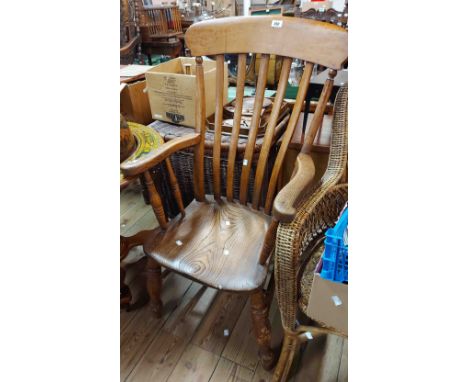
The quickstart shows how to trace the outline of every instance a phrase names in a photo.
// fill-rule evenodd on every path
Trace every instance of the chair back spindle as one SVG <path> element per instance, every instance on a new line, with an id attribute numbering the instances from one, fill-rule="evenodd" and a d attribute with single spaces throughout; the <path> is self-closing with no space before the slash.
<path id="1" fill-rule="evenodd" d="M 288 80 L 292 63 L 292 59 L 288 57 L 283 59 L 281 72 L 275 98 L 263 143 L 260 153 L 255 176 L 254 191 L 252 201 L 252 206 L 255 210 L 259 208 L 260 197 L 262 189 L 264 174 L 271 148 L 274 132 L 278 119 L 285 93 L 288 84 Z"/>
<path id="2" fill-rule="evenodd" d="M 273 201 L 277 191 L 278 180 L 289 143 L 300 115 L 314 66 L 321 65 L 330 69 L 329 78 L 325 84 L 310 128 L 302 151 L 309 154 L 330 96 L 336 71 L 347 61 L 347 31 L 333 25 L 314 21 L 277 16 L 259 16 L 227 18 L 205 21 L 192 25 L 186 33 L 186 44 L 196 58 L 196 132 L 201 134 L 201 139 L 194 149 L 194 185 L 196 200 L 201 201 L 205 200 L 204 189 L 204 147 L 206 123 L 204 76 L 201 56 L 216 56 L 217 73 L 216 78 L 215 124 L 213 146 L 213 193 L 216 200 L 220 201 L 223 196 L 221 162 L 224 85 L 224 54 L 238 54 L 238 62 L 236 97 L 230 143 L 227 157 L 227 174 L 225 195 L 228 201 L 234 201 L 234 185 L 239 181 L 239 203 L 246 205 L 249 201 L 249 184 L 253 177 L 252 208 L 258 210 L 263 205 L 265 214 L 271 214 Z M 247 54 L 261 55 L 253 108 L 239 179 L 235 179 L 239 137 L 244 99 L 244 85 L 246 74 Z M 305 65 L 294 106 L 289 117 L 281 121 L 286 125 L 273 167 L 266 178 L 268 162 L 271 153 L 275 132 L 281 112 L 293 58 L 305 60 Z M 263 134 L 263 140 L 254 174 L 252 172 L 257 137 L 262 114 L 267 77 L 269 60 L 271 54 L 282 57 L 282 67 L 275 98 L 269 114 L 270 119 Z M 267 187 L 265 200 L 262 200 L 262 187 Z M 304 35 L 308 35 L 308 43 L 305 47 L 302 42 Z"/>
<path id="3" fill-rule="evenodd" d="M 250 176 L 250 172 L 252 165 L 252 160 L 256 141 L 257 133 L 261 115 L 262 107 L 264 99 L 264 95 L 267 79 L 269 59 L 269 54 L 262 54 L 260 63 L 260 67 L 257 82 L 255 98 L 253 112 L 249 129 L 248 139 L 242 164 L 240 191 L 239 199 L 241 203 L 245 205 L 247 202 L 248 188 Z"/>
<path id="4" fill-rule="evenodd" d="M 318 130 L 322 123 L 322 122 L 326 107 L 332 92 L 334 82 L 334 78 L 338 71 L 331 69 L 329 71 L 329 76 L 324 85 L 316 108 L 312 122 L 307 135 L 305 136 L 304 143 L 302 147 L 301 152 L 306 153 L 311 153 L 313 144 Z"/>
<path id="5" fill-rule="evenodd" d="M 196 200 L 201 202 L 205 200 L 204 189 L 204 157 L 205 135 L 206 128 L 205 121 L 206 114 L 205 95 L 203 61 L 202 57 L 196 57 L 196 66 L 195 70 L 196 74 L 196 95 L 195 99 L 196 121 L 195 132 L 200 134 L 200 143 L 194 147 L 194 192 Z"/>
<path id="6" fill-rule="evenodd" d="M 231 139 L 228 156 L 227 177 L 226 192 L 227 200 L 231 202 L 233 201 L 234 182 L 234 172 L 237 149 L 242 113 L 244 93 L 246 73 L 247 56 L 244 52 L 238 55 L 237 76 L 236 99 L 235 111 L 234 112 L 233 126 L 231 134 Z"/>
<path id="7" fill-rule="evenodd" d="M 213 145 L 213 184 L 214 196 L 216 200 L 220 200 L 221 196 L 221 139 L 223 116 L 224 84 L 224 55 L 216 55 L 216 94 L 215 103 L 216 101 L 215 110 L 215 133 Z"/>

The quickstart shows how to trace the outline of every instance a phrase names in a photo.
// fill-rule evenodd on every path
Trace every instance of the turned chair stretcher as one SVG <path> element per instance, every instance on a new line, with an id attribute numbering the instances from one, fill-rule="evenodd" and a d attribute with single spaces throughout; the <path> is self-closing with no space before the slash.
<path id="1" fill-rule="evenodd" d="M 196 126 L 193 134 L 165 142 L 155 153 L 121 164 L 123 175 L 133 176 L 143 174 L 149 194 L 150 202 L 161 228 L 153 232 L 143 246 L 148 258 L 147 268 L 148 272 L 147 286 L 153 311 L 160 317 L 162 310 L 161 291 L 162 287 L 161 266 L 209 286 L 222 290 L 250 293 L 253 325 L 262 365 L 266 370 L 274 366 L 275 358 L 270 345 L 271 327 L 268 319 L 269 303 L 262 287 L 266 278 L 268 262 L 274 250 L 277 228 L 295 218 L 296 212 L 312 183 L 314 170 L 310 152 L 333 86 L 333 79 L 347 58 L 347 32 L 341 28 L 323 23 L 285 17 L 258 16 L 254 17 L 238 17 L 209 20 L 192 25 L 186 33 L 186 42 L 196 61 Z M 148 169 L 163 161 L 169 162 L 170 155 L 192 146 L 194 153 L 194 187 L 195 199 L 184 210 L 177 180 L 174 175 L 171 180 L 175 196 L 182 205 L 181 214 L 170 221 L 166 218 L 160 196 Z M 278 180 L 285 155 L 300 114 L 314 65 L 323 65 L 329 67 L 329 77 L 324 86 L 309 132 L 297 161 L 295 173 L 291 181 L 277 197 Z M 246 58 L 249 53 L 260 55 L 259 71 L 255 99 L 240 179 L 239 200 L 233 199 L 234 168 L 237 155 L 246 71 Z M 204 187 L 204 162 L 206 119 L 203 56 L 216 56 L 215 132 L 212 151 L 213 171 L 213 195 L 206 195 Z M 227 52 L 239 54 L 236 99 L 226 175 L 221 172 L 221 141 L 223 114 L 224 56 Z M 271 174 L 264 175 L 284 97 L 293 58 L 299 58 L 306 61 L 296 101 L 287 123 Z M 282 56 L 283 62 L 277 90 L 254 175 L 254 189 L 250 199 L 248 189 L 266 85 L 269 59 L 272 54 Z M 304 46 L 302 42 L 304 34 L 308 36 L 310 45 Z M 226 190 L 221 185 L 221 176 L 226 176 Z M 265 187 L 267 191 L 263 199 L 261 190 Z"/>

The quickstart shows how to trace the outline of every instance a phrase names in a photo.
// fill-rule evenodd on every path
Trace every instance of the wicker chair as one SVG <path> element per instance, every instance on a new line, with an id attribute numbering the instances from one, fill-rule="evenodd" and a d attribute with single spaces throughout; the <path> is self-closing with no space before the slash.
<path id="1" fill-rule="evenodd" d="M 348 88 L 347 84 L 339 90 L 335 102 L 331 148 L 327 170 L 309 198 L 305 200 L 298 209 L 294 220 L 289 223 L 280 223 L 277 232 L 275 255 L 275 275 L 276 293 L 284 331 L 284 338 L 282 350 L 278 364 L 274 374 L 273 381 L 286 381 L 295 353 L 297 345 L 302 339 L 307 331 L 326 333 L 336 333 L 333 329 L 320 326 L 297 326 L 297 313 L 298 307 L 306 314 L 315 266 L 322 252 L 323 246 L 321 242 L 325 230 L 335 224 L 339 215 L 347 200 L 347 184 L 339 184 L 346 175 L 347 153 L 347 114 Z"/>

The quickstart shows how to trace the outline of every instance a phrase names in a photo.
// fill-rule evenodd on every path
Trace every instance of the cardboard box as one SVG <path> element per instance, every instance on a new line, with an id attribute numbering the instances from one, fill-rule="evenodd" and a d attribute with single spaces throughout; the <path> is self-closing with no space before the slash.
<path id="1" fill-rule="evenodd" d="M 348 334 L 348 285 L 346 284 L 335 282 L 321 278 L 320 274 L 316 273 L 313 280 L 307 311 L 308 316 L 327 326 L 331 327 L 346 335 Z"/>
<path id="2" fill-rule="evenodd" d="M 124 116 L 126 120 L 146 125 L 152 122 L 151 113 L 148 97 L 144 91 L 146 87 L 146 81 L 140 81 L 133 83 L 129 83 L 122 91 L 120 95 L 120 113 Z"/>
<path id="3" fill-rule="evenodd" d="M 196 65 L 194 57 L 180 57 L 158 65 L 146 72 L 147 90 L 152 116 L 155 119 L 183 125 L 190 127 L 195 127 L 195 104 L 196 84 L 195 67 Z M 203 61 L 205 85 L 206 109 L 207 118 L 215 112 L 216 76 L 216 62 L 205 58 Z M 223 105 L 227 103 L 228 74 L 227 63 L 225 63 L 224 78 L 224 100 Z M 191 74 L 189 75 L 184 73 L 184 65 L 190 65 Z"/>

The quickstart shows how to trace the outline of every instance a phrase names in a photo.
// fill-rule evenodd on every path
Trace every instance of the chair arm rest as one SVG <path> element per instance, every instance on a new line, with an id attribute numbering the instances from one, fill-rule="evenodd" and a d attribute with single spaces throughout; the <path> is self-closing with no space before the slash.
<path id="1" fill-rule="evenodd" d="M 134 176 L 148 170 L 164 160 L 174 153 L 181 150 L 195 145 L 199 143 L 201 138 L 199 133 L 192 133 L 184 136 L 176 138 L 165 143 L 153 151 L 138 157 L 130 156 L 128 159 L 121 163 L 120 167 L 122 172 L 125 176 Z"/>
<path id="2" fill-rule="evenodd" d="M 140 36 L 136 35 L 138 36 L 135 36 L 126 44 L 122 47 L 120 49 L 120 55 L 125 55 L 131 52 L 133 48 L 137 45 L 138 42 L 140 42 Z"/>
<path id="3" fill-rule="evenodd" d="M 301 201 L 306 196 L 306 192 L 310 187 L 314 179 L 315 173 L 315 166 L 312 157 L 308 154 L 300 153 L 297 157 L 293 174 L 290 181 L 286 185 L 278 194 L 275 199 L 273 206 L 273 216 L 280 222 L 291 222 L 294 218 L 297 211 L 297 207 Z"/>

